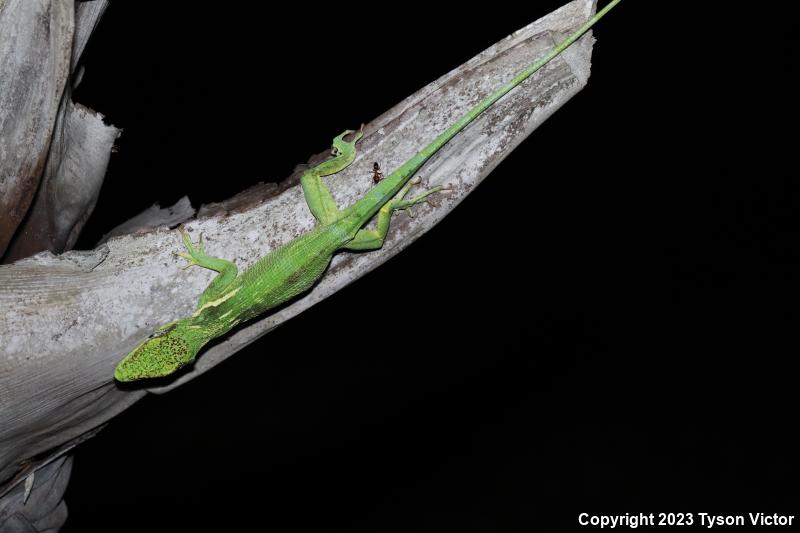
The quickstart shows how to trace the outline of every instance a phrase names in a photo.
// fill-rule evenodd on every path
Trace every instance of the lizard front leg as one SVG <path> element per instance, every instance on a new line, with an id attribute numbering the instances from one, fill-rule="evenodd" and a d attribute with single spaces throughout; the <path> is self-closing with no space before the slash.
<path id="1" fill-rule="evenodd" d="M 363 124 L 359 130 L 347 130 L 333 139 L 332 153 L 335 157 L 323 162 L 304 173 L 300 180 L 307 204 L 314 217 L 322 224 L 328 224 L 336 221 L 341 213 L 336 204 L 330 191 L 321 178 L 341 171 L 352 163 L 356 156 L 356 144 L 363 135 Z M 343 139 L 349 135 L 353 135 L 353 139 L 347 142 Z"/>
<path id="2" fill-rule="evenodd" d="M 198 245 L 194 247 L 188 234 L 182 225 L 180 231 L 184 246 L 188 252 L 176 254 L 190 261 L 183 269 L 198 266 L 218 272 L 218 274 L 211 282 L 204 292 L 201 294 L 198 305 L 198 309 L 203 307 L 207 302 L 216 300 L 223 295 L 225 291 L 234 280 L 239 272 L 234 262 L 218 258 L 207 256 L 205 253 L 201 235 Z"/>

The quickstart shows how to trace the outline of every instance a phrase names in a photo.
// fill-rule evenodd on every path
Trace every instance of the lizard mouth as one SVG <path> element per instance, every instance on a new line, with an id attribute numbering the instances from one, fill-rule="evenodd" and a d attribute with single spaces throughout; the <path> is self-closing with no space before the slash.
<path id="1" fill-rule="evenodd" d="M 149 370 L 138 364 L 132 363 L 126 364 L 120 363 L 116 368 L 114 374 L 115 381 L 124 382 L 131 382 L 140 380 L 164 377 L 171 374 L 181 368 L 185 364 L 162 365 L 156 369 Z"/>

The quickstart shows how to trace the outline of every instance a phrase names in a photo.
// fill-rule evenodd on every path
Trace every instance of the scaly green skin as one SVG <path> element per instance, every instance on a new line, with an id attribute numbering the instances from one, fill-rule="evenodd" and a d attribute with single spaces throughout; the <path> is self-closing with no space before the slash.
<path id="1" fill-rule="evenodd" d="M 362 136 L 362 131 L 347 130 L 333 140 L 333 157 L 310 170 L 300 179 L 308 206 L 320 224 L 312 230 L 279 247 L 239 275 L 235 263 L 205 255 L 202 242 L 195 248 L 186 233 L 181 231 L 187 253 L 178 254 L 190 261 L 187 267 L 196 265 L 219 272 L 201 296 L 197 309 L 192 315 L 162 327 L 125 357 L 116 368 L 114 376 L 119 382 L 167 376 L 193 360 L 204 345 L 235 327 L 307 291 L 322 276 L 337 250 L 372 250 L 380 248 L 388 231 L 393 211 L 405 209 L 424 200 L 429 195 L 442 190 L 439 186 L 411 199 L 404 199 L 415 181 L 410 179 L 430 157 L 485 110 L 572 44 L 621 0 L 613 0 L 584 25 L 547 54 L 527 68 L 468 112 L 416 155 L 386 177 L 355 204 L 343 210 L 339 210 L 322 178 L 340 171 L 352 163 L 356 156 L 355 145 Z M 370 230 L 362 228 L 377 214 L 376 229 Z"/>

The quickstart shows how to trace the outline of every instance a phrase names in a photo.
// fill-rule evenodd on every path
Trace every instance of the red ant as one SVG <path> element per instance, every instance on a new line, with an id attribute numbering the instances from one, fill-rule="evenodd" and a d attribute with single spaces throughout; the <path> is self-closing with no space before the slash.
<path id="1" fill-rule="evenodd" d="M 376 184 L 380 182 L 383 178 L 383 173 L 381 172 L 379 164 L 375 161 L 373 164 L 373 182 Z"/>

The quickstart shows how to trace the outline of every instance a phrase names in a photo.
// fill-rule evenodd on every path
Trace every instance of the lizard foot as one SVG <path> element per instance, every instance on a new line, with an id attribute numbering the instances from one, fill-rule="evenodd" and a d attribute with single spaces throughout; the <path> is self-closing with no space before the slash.
<path id="1" fill-rule="evenodd" d="M 341 134 L 334 138 L 331 152 L 333 156 L 339 156 L 345 154 L 350 154 L 355 155 L 355 145 L 363 136 L 363 130 L 364 124 L 362 124 L 358 130 L 346 130 Z M 355 134 L 352 140 L 348 141 L 344 141 L 344 137 L 352 134 Z"/>
<path id="2" fill-rule="evenodd" d="M 429 196 L 435 193 L 444 193 L 452 191 L 444 186 L 437 186 L 424 191 L 420 194 L 410 199 L 405 199 L 412 187 L 420 183 L 421 177 L 415 177 L 409 181 L 401 191 L 396 199 L 391 202 L 390 209 L 396 214 L 402 211 L 406 211 L 411 218 L 415 217 L 411 206 L 424 202 L 437 207 L 436 204 L 431 203 Z"/>
<path id="3" fill-rule="evenodd" d="M 190 236 L 183 225 L 178 228 L 181 234 L 182 240 L 187 252 L 174 252 L 174 255 L 180 256 L 188 261 L 188 264 L 183 267 L 184 270 L 194 266 L 204 266 L 205 260 L 209 258 L 205 254 L 202 233 L 200 234 L 199 241 L 196 247 L 192 244 Z"/>

